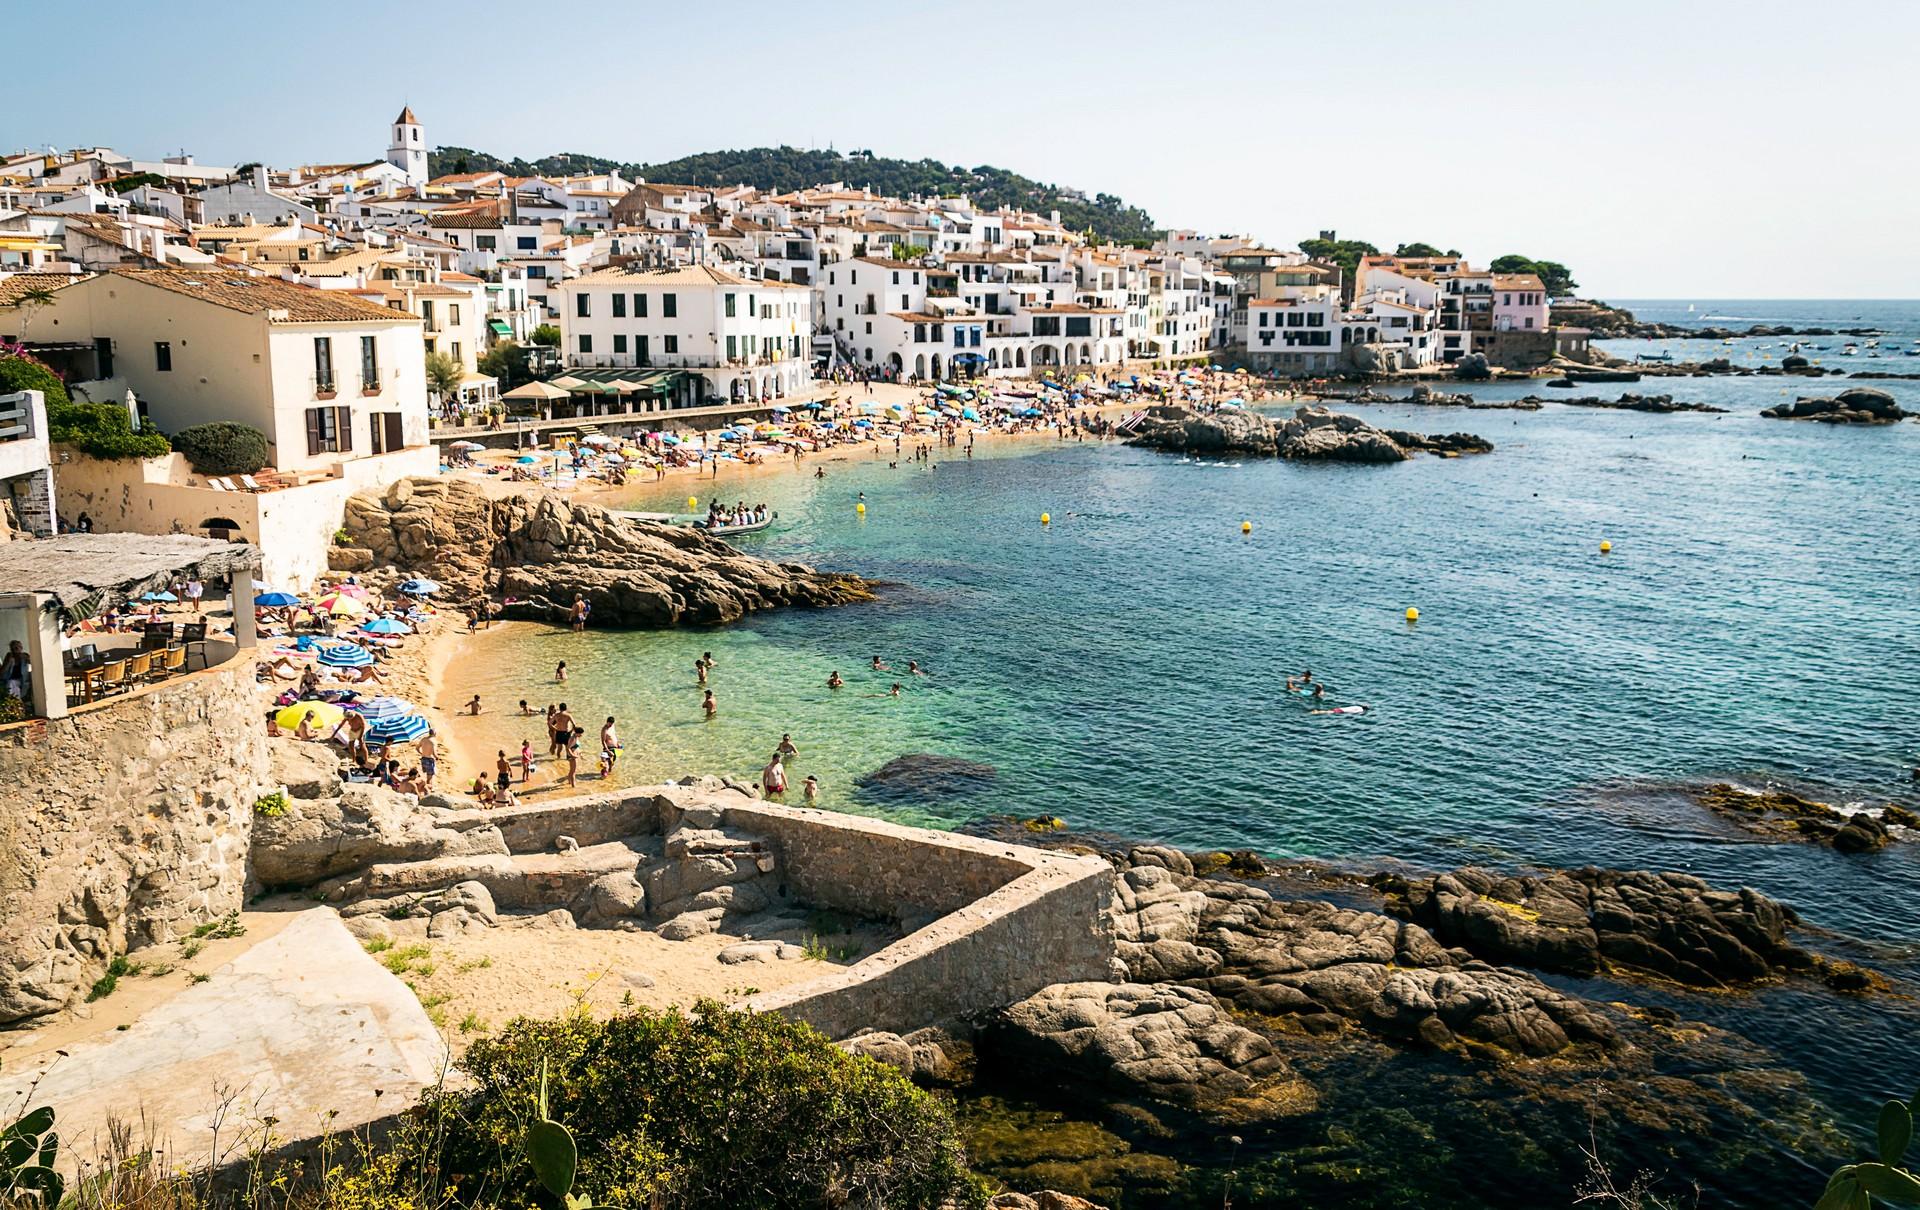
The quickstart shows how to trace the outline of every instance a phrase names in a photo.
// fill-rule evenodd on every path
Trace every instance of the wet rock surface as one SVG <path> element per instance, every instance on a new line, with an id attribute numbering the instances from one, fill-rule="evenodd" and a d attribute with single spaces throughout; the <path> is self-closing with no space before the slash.
<path id="1" fill-rule="evenodd" d="M 398 481 L 382 494 L 362 493 L 347 500 L 344 528 L 354 546 L 370 551 L 373 562 L 433 576 L 447 591 L 449 601 L 514 598 L 517 610 L 536 616 L 565 617 L 576 594 L 587 598 L 595 624 L 649 627 L 733 622 L 751 612 L 780 607 L 824 607 L 872 599 L 872 587 L 859 577 L 745 555 L 724 540 L 693 529 L 637 520 L 591 504 L 574 503 L 547 492 L 489 497 L 479 486 L 465 481 L 418 478 Z"/>
<path id="2" fill-rule="evenodd" d="M 991 787 L 997 777 L 994 766 L 987 763 L 933 753 L 910 753 L 895 758 L 878 768 L 857 778 L 856 784 L 871 794 L 888 801 L 913 802 L 931 801 L 946 797 L 977 793 Z"/>
<path id="3" fill-rule="evenodd" d="M 1715 783 L 1691 791 L 1697 803 L 1753 834 L 1773 838 L 1825 844 L 1843 852 L 1858 853 L 1877 851 L 1893 843 L 1920 839 L 1920 813 L 1895 802 L 1868 809 L 1846 810 L 1777 786 L 1756 790 L 1725 783 Z"/>
<path id="4" fill-rule="evenodd" d="M 1685 412 L 1724 414 L 1728 409 L 1697 402 L 1676 401 L 1670 394 L 1642 395 L 1635 393 L 1623 393 L 1618 398 L 1610 400 L 1595 396 L 1548 400 L 1530 395 L 1524 400 L 1536 403 L 1555 402 L 1564 406 L 1608 410 L 1624 410 L 1658 414 Z"/>
<path id="5" fill-rule="evenodd" d="M 1375 428 L 1357 417 L 1318 407 L 1301 407 L 1290 417 L 1280 421 L 1254 412 L 1230 409 L 1206 414 L 1170 405 L 1153 408 L 1134 430 L 1127 443 L 1146 448 L 1194 454 L 1236 454 L 1304 460 L 1327 460 L 1377 464 L 1405 461 L 1419 450 L 1450 457 L 1463 453 L 1490 453 L 1493 444 L 1475 435 L 1463 433 L 1433 435 Z"/>
<path id="6" fill-rule="evenodd" d="M 1832 424 L 1889 424 L 1912 417 L 1916 414 L 1902 409 L 1891 394 L 1877 388 L 1853 387 L 1830 397 L 1800 397 L 1790 404 L 1780 404 L 1763 410 L 1760 414 L 1768 418 L 1806 420 Z"/>

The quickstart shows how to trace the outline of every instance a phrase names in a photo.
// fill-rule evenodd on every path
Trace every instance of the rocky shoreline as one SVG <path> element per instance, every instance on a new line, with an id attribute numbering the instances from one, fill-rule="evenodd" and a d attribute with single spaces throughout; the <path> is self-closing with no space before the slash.
<path id="1" fill-rule="evenodd" d="M 1127 438 L 1127 445 L 1196 455 L 1225 454 L 1378 464 L 1405 461 L 1418 451 L 1445 457 L 1492 452 L 1493 444 L 1470 433 L 1432 435 L 1372 427 L 1359 418 L 1319 407 L 1300 406 L 1289 419 L 1277 420 L 1255 412 L 1229 409 L 1203 414 L 1177 405 L 1151 408 Z"/>
<path id="2" fill-rule="evenodd" d="M 398 481 L 383 493 L 350 497 L 344 514 L 347 544 L 335 549 L 335 569 L 361 571 L 384 565 L 433 577 L 453 603 L 511 600 L 516 614 L 564 620 L 576 594 L 587 599 L 596 625 L 651 627 L 729 623 L 756 611 L 784 607 L 820 608 L 874 599 L 873 586 L 860 577 L 746 555 L 725 541 L 691 528 L 644 521 L 545 492 L 491 496 L 470 482 L 422 477 Z"/>
<path id="3" fill-rule="evenodd" d="M 1812 421 L 1831 424 L 1890 424 L 1915 417 L 1916 413 L 1903 410 L 1888 392 L 1876 388 L 1854 387 L 1831 397 L 1802 397 L 1789 404 L 1781 404 L 1764 410 L 1759 414 L 1768 418 Z"/>

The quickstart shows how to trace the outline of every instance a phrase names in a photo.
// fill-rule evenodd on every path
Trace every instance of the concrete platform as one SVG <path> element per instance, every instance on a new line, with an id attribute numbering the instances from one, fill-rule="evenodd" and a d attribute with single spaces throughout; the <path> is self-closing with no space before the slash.
<path id="1" fill-rule="evenodd" d="M 139 1139 L 143 1116 L 169 1168 L 237 1158 L 261 1141 L 268 1117 L 276 1144 L 358 1127 L 408 1107 L 439 1076 L 447 1050 L 413 993 L 369 956 L 329 907 L 302 910 L 278 932 L 214 971 L 209 982 L 190 986 L 145 1012 L 124 1030 L 73 1043 L 66 1056 L 41 1054 L 0 1074 L 0 1105 L 17 1105 L 27 1086 L 40 1079 L 32 1104 L 55 1107 L 65 1168 L 102 1153 L 110 1119 L 131 1122 Z"/>

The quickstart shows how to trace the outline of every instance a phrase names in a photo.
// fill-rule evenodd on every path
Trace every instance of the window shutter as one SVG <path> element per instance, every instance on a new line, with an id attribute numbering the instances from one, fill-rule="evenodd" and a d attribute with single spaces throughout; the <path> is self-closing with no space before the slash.
<path id="1" fill-rule="evenodd" d="M 353 439 L 351 418 L 352 414 L 350 407 L 335 408 L 337 430 L 339 434 L 339 452 L 351 452 L 353 448 Z"/>
<path id="2" fill-rule="evenodd" d="M 404 448 L 403 417 L 401 413 L 394 412 L 385 414 L 386 430 L 386 447 L 389 452 L 396 451 Z"/>
<path id="3" fill-rule="evenodd" d="M 320 409 L 311 408 L 306 410 L 307 443 L 309 456 L 317 456 L 321 451 L 321 436 Z"/>

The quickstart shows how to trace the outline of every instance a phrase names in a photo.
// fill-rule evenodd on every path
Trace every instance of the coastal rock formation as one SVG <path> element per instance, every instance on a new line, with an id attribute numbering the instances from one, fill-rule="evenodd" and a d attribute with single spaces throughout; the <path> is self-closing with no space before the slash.
<path id="1" fill-rule="evenodd" d="M 905 1035 L 868 1029 L 835 1044 L 850 1053 L 864 1055 L 895 1068 L 919 1083 L 938 1087 L 961 1086 L 971 1081 L 975 1058 L 972 1045 L 937 1027 L 927 1027 Z"/>
<path id="2" fill-rule="evenodd" d="M 1642 395 L 1634 393 L 1624 393 L 1613 401 L 1594 396 L 1589 396 L 1548 401 L 1531 395 L 1525 398 L 1537 404 L 1545 402 L 1554 402 L 1571 407 L 1633 411 L 1660 414 L 1683 412 L 1712 413 L 1726 413 L 1728 409 L 1697 402 L 1676 402 L 1671 395 Z"/>
<path id="3" fill-rule="evenodd" d="M 1913 417 L 1915 413 L 1902 409 L 1888 392 L 1876 388 L 1852 387 L 1832 397 L 1802 397 L 1789 404 L 1782 404 L 1763 410 L 1760 414 L 1765 417 L 1783 419 L 1809 419 L 1823 423 L 1886 424 Z"/>
<path id="4" fill-rule="evenodd" d="M 434 577 L 455 601 L 506 596 L 537 615 L 564 616 L 577 593 L 590 602 L 596 624 L 647 626 L 727 623 L 755 611 L 785 606 L 820 607 L 871 599 L 871 586 L 858 577 L 745 555 L 726 542 L 694 529 L 637 520 L 591 504 L 573 503 L 550 493 L 491 496 L 469 481 L 417 478 L 397 481 L 382 495 L 363 493 L 347 500 L 344 527 L 352 544 L 370 551 L 374 562 Z"/>
<path id="5" fill-rule="evenodd" d="M 1281 1116 L 1284 1109 L 1302 1113 L 1315 1104 L 1311 1088 L 1292 1074 L 1266 1037 L 1233 1021 L 1214 996 L 1197 988 L 1163 984 L 1085 982 L 1050 986 L 1007 1009 L 988 1029 L 988 1040 L 1008 1059 L 1063 1082 L 1099 1084 L 1120 1095 L 1142 1095 L 1224 1118 Z"/>
<path id="6" fill-rule="evenodd" d="M 1290 1019 L 1309 1032 L 1324 1033 L 1355 1027 L 1392 1040 L 1447 1050 L 1475 1043 L 1522 1055 L 1549 1055 L 1582 1043 L 1615 1044 L 1615 1027 L 1597 1007 L 1553 990 L 1524 972 L 1501 969 L 1438 942 L 1426 929 L 1391 917 L 1308 900 L 1282 901 L 1258 887 L 1195 878 L 1153 863 L 1124 870 L 1118 882 L 1114 913 L 1118 953 L 1131 979 L 1150 983 L 1173 982 L 1204 989 L 1249 1013 Z"/>
<path id="7" fill-rule="evenodd" d="M 1718 891 L 1689 874 L 1594 869 L 1560 870 L 1537 876 L 1507 876 L 1469 867 L 1433 878 L 1412 881 L 1392 875 L 1375 878 L 1374 885 L 1388 894 L 1388 911 L 1426 927 L 1443 944 L 1458 946 L 1489 962 L 1517 964 L 1539 970 L 1588 976 L 1624 967 L 1706 989 L 1745 985 L 1813 967 L 1815 957 L 1786 940 L 1792 911 L 1753 890 Z"/>
<path id="8" fill-rule="evenodd" d="M 1404 431 L 1376 429 L 1359 418 L 1317 407 L 1301 407 L 1289 418 L 1279 421 L 1251 411 L 1231 410 L 1203 414 L 1169 404 L 1151 409 L 1131 434 L 1128 444 L 1167 451 L 1197 454 L 1242 454 L 1266 457 L 1380 463 L 1403 462 L 1419 449 L 1449 457 L 1462 453 L 1491 452 L 1492 444 L 1472 434 L 1459 433 L 1432 436 Z"/>
<path id="9" fill-rule="evenodd" d="M 1700 805 L 1758 835 L 1828 844 L 1843 852 L 1875 851 L 1895 841 L 1920 838 L 1920 815 L 1898 804 L 1886 803 L 1875 811 L 1863 810 L 1849 811 L 1781 789 L 1749 790 L 1726 783 L 1714 783 L 1693 792 Z"/>

